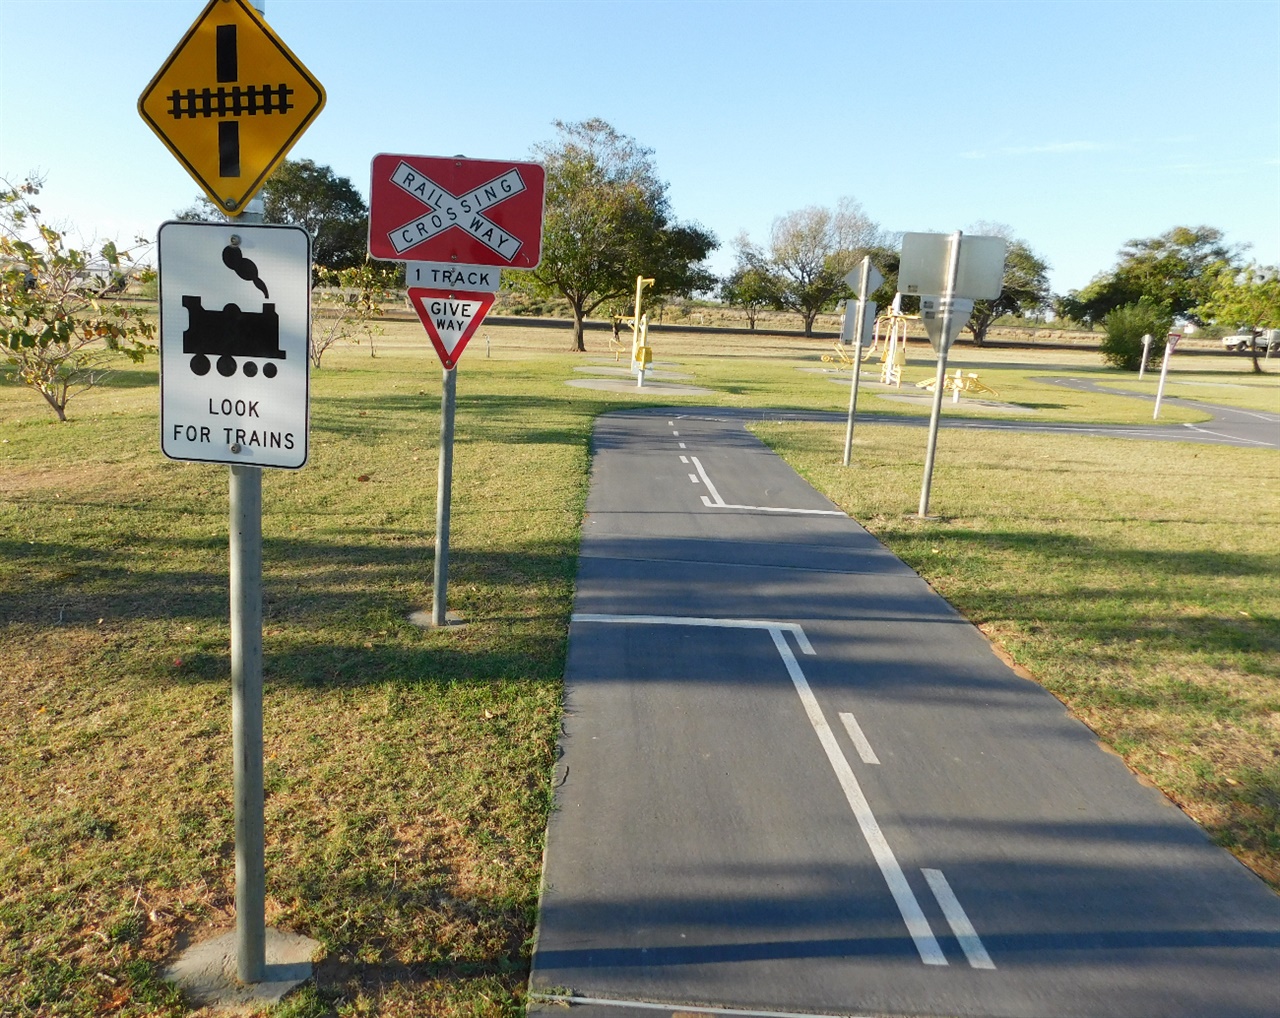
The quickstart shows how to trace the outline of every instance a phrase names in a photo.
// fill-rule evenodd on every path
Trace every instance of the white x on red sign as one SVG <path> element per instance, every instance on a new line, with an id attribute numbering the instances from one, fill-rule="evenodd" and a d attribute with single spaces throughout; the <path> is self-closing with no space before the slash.
<path id="1" fill-rule="evenodd" d="M 369 250 L 372 258 L 476 266 L 498 266 L 504 269 L 534 269 L 540 260 L 545 180 L 545 169 L 538 163 L 423 156 L 382 154 L 374 157 L 371 169 Z"/>
<path id="2" fill-rule="evenodd" d="M 510 263 L 522 245 L 522 241 L 504 230 L 483 214 L 487 210 L 524 191 L 526 187 L 517 168 L 513 168 L 464 194 L 455 196 L 402 160 L 392 174 L 391 182 L 421 202 L 428 208 L 428 212 L 391 231 L 387 237 L 397 253 L 401 254 L 448 229 L 456 227 L 464 231 Z"/>

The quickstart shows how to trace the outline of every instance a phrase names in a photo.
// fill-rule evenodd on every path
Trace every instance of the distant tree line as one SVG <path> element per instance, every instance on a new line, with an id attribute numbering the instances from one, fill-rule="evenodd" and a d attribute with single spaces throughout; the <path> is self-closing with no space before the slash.
<path id="1" fill-rule="evenodd" d="M 629 313 L 637 275 L 653 279 L 649 301 L 710 294 L 743 311 L 752 329 L 762 309 L 794 312 L 810 336 L 817 317 L 853 295 L 843 278 L 867 255 L 886 279 L 872 298 L 886 308 L 897 294 L 900 236 L 874 222 L 855 199 L 843 198 L 834 209 L 812 206 L 778 215 L 764 245 L 742 233 L 734 240 L 735 266 L 723 279 L 711 272 L 705 260 L 719 243 L 702 225 L 678 220 L 651 151 L 598 118 L 577 122 L 555 122 L 557 137 L 533 149 L 548 170 L 542 262 L 536 270 L 504 278 L 503 287 L 533 304 L 562 299 L 571 311 L 572 350 L 583 350 L 583 319 L 596 312 Z M 1245 261 L 1242 246 L 1228 244 L 1219 229 L 1177 226 L 1156 237 L 1130 240 L 1118 252 L 1116 264 L 1081 289 L 1054 296 L 1048 286 L 1049 264 L 1006 225 L 979 222 L 966 232 L 1002 236 L 1008 243 L 1002 291 L 993 301 L 978 301 L 966 326 L 979 346 L 999 319 L 1043 314 L 1105 330 L 1102 353 L 1116 367 L 1137 368 L 1144 335 L 1152 335 L 1151 355 L 1160 356 L 1167 331 L 1179 322 L 1240 330 L 1258 372 L 1263 332 L 1280 328 L 1280 269 Z M 63 233 L 48 226 L 34 200 L 43 182 L 35 178 L 15 184 L 0 179 L 0 355 L 19 381 L 40 393 L 61 420 L 71 397 L 99 383 L 108 369 L 109 354 L 139 360 L 154 348 L 154 325 L 134 308 L 114 300 L 130 279 L 151 271 L 110 241 L 96 250 L 67 246 Z M 339 340 L 367 337 L 372 354 L 378 319 L 404 277 L 400 266 L 367 258 L 368 208 L 355 184 L 326 166 L 303 159 L 285 161 L 263 185 L 265 221 L 301 224 L 312 234 L 317 286 L 333 320 L 314 335 L 311 357 L 317 367 L 326 348 Z M 188 220 L 222 220 L 221 212 L 203 197 L 175 215 Z"/>

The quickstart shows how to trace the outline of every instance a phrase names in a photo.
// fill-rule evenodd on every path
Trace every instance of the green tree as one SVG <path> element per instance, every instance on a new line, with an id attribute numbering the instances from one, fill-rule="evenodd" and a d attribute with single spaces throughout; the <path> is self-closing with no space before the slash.
<path id="1" fill-rule="evenodd" d="M 1225 243 L 1222 231 L 1206 226 L 1192 228 L 1179 226 L 1153 238 L 1131 240 L 1119 251 L 1116 268 L 1098 276 L 1081 290 L 1072 292 L 1059 300 L 1059 308 L 1066 317 L 1091 324 L 1100 322 L 1114 309 L 1135 303 L 1142 297 L 1168 305 L 1175 316 L 1198 325 L 1204 324 L 1195 309 L 1206 301 L 1221 269 L 1239 269 L 1242 249 Z"/>
<path id="2" fill-rule="evenodd" d="M 153 349 L 154 325 L 138 309 L 105 299 L 119 292 L 138 269 L 131 256 L 109 241 L 96 253 L 66 246 L 63 234 L 45 223 L 34 201 L 44 181 L 31 177 L 17 186 L 0 179 L 0 349 L 21 383 L 39 392 L 62 422 L 70 399 L 100 383 L 121 355 L 138 363 Z"/>
<path id="3" fill-rule="evenodd" d="M 746 234 L 742 233 L 733 242 L 737 252 L 735 268 L 720 282 L 720 298 L 731 307 L 742 307 L 751 330 L 756 328 L 758 312 L 764 308 L 778 306 L 780 302 L 780 283 L 770 270 L 763 252 L 751 244 Z"/>
<path id="4" fill-rule="evenodd" d="M 264 221 L 268 223 L 297 224 L 305 227 L 312 236 L 312 258 L 316 267 L 335 270 L 359 267 L 367 259 L 368 208 L 361 194 L 347 177 L 338 176 L 331 168 L 308 159 L 296 160 L 286 159 L 263 184 Z M 223 217 L 219 209 L 202 195 L 193 205 L 175 214 L 179 220 L 222 221 Z"/>
<path id="5" fill-rule="evenodd" d="M 309 355 L 314 368 L 320 368 L 323 355 L 333 345 L 344 340 L 353 340 L 359 344 L 361 335 L 368 339 L 371 357 L 375 356 L 374 337 L 381 333 L 380 319 L 385 315 L 386 305 L 395 298 L 396 270 L 376 261 L 368 260 L 357 266 L 343 269 L 317 269 L 317 284 L 313 292 L 313 304 L 317 310 L 309 338 Z"/>
<path id="6" fill-rule="evenodd" d="M 767 265 L 778 286 L 776 307 L 801 314 L 805 336 L 811 335 L 817 314 L 832 307 L 851 292 L 843 277 L 867 254 L 884 245 L 885 235 L 852 198 L 843 198 L 835 210 L 814 206 L 788 213 L 775 220 L 772 227 Z"/>
<path id="7" fill-rule="evenodd" d="M 1168 305 L 1158 303 L 1145 295 L 1135 303 L 1116 308 L 1102 320 L 1106 334 L 1099 348 L 1108 364 L 1124 370 L 1139 371 L 1143 354 L 1143 336 L 1152 335 L 1149 354 L 1152 359 L 1159 359 L 1163 354 L 1167 335 L 1175 319 Z"/>
<path id="8" fill-rule="evenodd" d="M 713 288 L 716 279 L 702 262 L 717 245 L 713 235 L 696 224 L 682 224 L 673 220 L 666 184 L 659 179 L 651 151 L 597 118 L 575 123 L 555 122 L 559 138 L 535 147 L 534 154 L 547 168 L 542 261 L 537 269 L 517 277 L 516 286 L 538 293 L 563 295 L 572 309 L 573 350 L 584 351 L 583 322 L 599 306 L 634 293 L 637 275 L 656 280 L 646 292 L 647 297 L 686 296 Z"/>
<path id="9" fill-rule="evenodd" d="M 1212 321 L 1249 331 L 1254 373 L 1261 373 L 1258 339 L 1264 330 L 1280 329 L 1280 269 L 1274 266 L 1260 267 L 1253 263 L 1238 273 L 1226 267 L 1218 273 L 1206 301 L 1195 309 L 1197 315 Z"/>
<path id="10" fill-rule="evenodd" d="M 994 300 L 975 300 L 974 308 L 966 327 L 973 334 L 975 345 L 983 345 L 989 328 L 996 320 L 1007 315 L 1022 316 L 1047 309 L 1052 301 L 1048 278 L 1049 264 L 1034 253 L 1024 241 L 1014 238 L 1010 229 L 1002 225 L 982 223 L 976 226 L 973 232 L 980 235 L 1004 237 L 1008 243 L 1001 292 Z"/>

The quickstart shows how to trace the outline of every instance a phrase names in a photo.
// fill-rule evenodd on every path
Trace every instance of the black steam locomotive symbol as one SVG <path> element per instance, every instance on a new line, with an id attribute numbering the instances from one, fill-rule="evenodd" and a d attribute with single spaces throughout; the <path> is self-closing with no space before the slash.
<path id="1" fill-rule="evenodd" d="M 277 374 L 277 367 L 271 360 L 283 360 L 287 356 L 279 349 L 279 320 L 273 303 L 264 303 L 262 313 L 244 312 L 236 304 L 228 304 L 220 311 L 203 309 L 200 297 L 184 295 L 181 301 L 188 312 L 189 324 L 183 335 L 183 353 L 193 355 L 189 365 L 194 374 L 202 376 L 209 372 L 211 365 L 210 356 L 216 356 L 217 373 L 225 377 L 232 377 L 237 371 L 236 357 L 269 359 L 261 368 L 264 377 L 271 378 Z M 259 369 L 256 361 L 246 359 L 241 367 L 247 378 L 256 375 Z"/>
<path id="2" fill-rule="evenodd" d="M 203 309 L 200 296 L 182 295 L 182 303 L 188 314 L 188 326 L 183 335 L 183 353 L 192 355 L 189 368 L 198 376 L 206 375 L 215 363 L 219 375 L 231 378 L 237 371 L 237 357 L 244 359 L 241 369 L 246 377 L 254 377 L 260 368 L 252 358 L 261 358 L 267 361 L 260 369 L 265 378 L 274 378 L 278 367 L 271 361 L 287 359 L 279 345 L 279 319 L 273 303 L 264 303 L 262 312 L 242 311 L 238 305 L 228 302 L 221 311 Z M 221 255 L 224 264 L 242 278 L 253 283 L 265 296 L 269 296 L 266 285 L 258 277 L 257 269 L 253 262 L 244 257 L 238 246 L 227 246 Z M 211 363 L 210 356 L 217 356 L 217 361 Z"/>

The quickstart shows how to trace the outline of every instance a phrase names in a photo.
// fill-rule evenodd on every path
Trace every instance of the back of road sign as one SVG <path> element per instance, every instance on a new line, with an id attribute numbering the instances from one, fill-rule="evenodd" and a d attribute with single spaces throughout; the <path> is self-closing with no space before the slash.
<path id="1" fill-rule="evenodd" d="M 951 300 L 951 309 L 950 328 L 945 338 L 943 334 L 944 314 L 946 309 L 947 299 L 932 295 L 920 295 L 920 315 L 935 353 L 940 353 L 951 346 L 969 320 L 973 310 L 974 300 L 970 298 L 955 298 Z"/>
<path id="2" fill-rule="evenodd" d="M 160 321 L 161 449 L 171 459 L 263 467 L 299 468 L 306 462 L 308 451 L 310 287 L 311 279 L 310 237 L 304 227 L 234 223 L 164 222 L 158 238 Z"/>
<path id="3" fill-rule="evenodd" d="M 950 234 L 906 233 L 903 237 L 898 282 L 898 292 L 910 295 L 946 295 Z M 1003 285 L 1004 265 L 1007 244 L 1003 238 L 995 237 L 962 235 L 956 284 L 953 296 L 977 299 L 993 299 L 999 296 Z"/>

